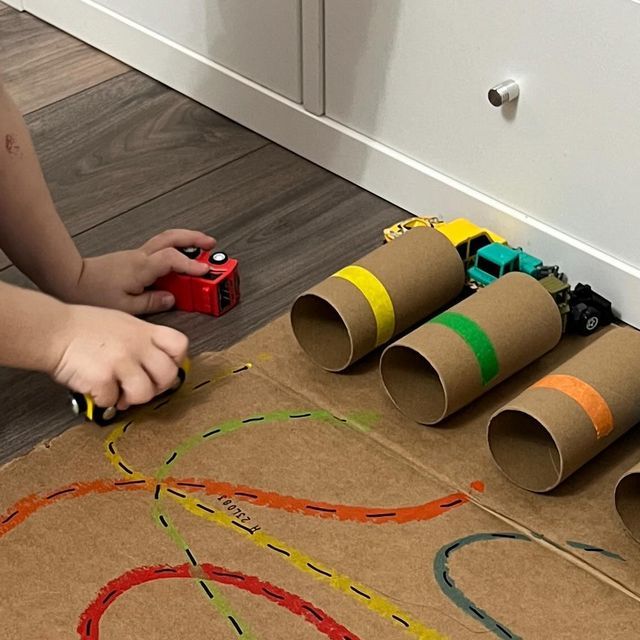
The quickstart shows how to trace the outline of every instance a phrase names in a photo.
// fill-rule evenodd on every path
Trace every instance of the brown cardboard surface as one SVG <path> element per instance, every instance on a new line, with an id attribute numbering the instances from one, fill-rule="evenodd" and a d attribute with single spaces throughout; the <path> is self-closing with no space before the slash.
<path id="1" fill-rule="evenodd" d="M 483 380 L 478 357 L 467 341 L 448 327 L 434 322 L 428 322 L 391 345 L 382 354 L 380 371 L 385 389 L 398 409 L 409 417 L 422 424 L 436 424 L 495 386 L 557 345 L 561 335 L 561 319 L 557 306 L 544 288 L 532 277 L 519 273 L 510 273 L 449 309 L 447 313 L 459 314 L 473 322 L 488 337 L 497 359 L 495 373 L 490 380 Z"/>
<path id="2" fill-rule="evenodd" d="M 469 464 L 449 475 L 448 463 L 466 458 L 455 430 L 427 429 L 401 417 L 381 391 L 374 361 L 364 362 L 349 375 L 328 374 L 301 356 L 285 317 L 230 351 L 197 359 L 187 384 L 177 395 L 137 413 L 117 429 L 82 425 L 0 470 L 0 617 L 4 639 L 241 637 L 278 639 L 347 638 L 378 639 L 413 638 L 470 640 L 479 636 L 506 638 L 627 638 L 637 636 L 639 601 L 588 571 L 583 555 L 613 576 L 621 566 L 637 577 L 640 558 L 626 551 L 638 545 L 622 549 L 625 560 L 560 544 L 576 556 L 562 557 L 540 538 L 489 513 L 483 506 L 500 489 L 466 451 Z M 574 540 L 596 544 L 597 530 L 584 539 L 573 525 Z M 488 469 L 511 488 L 485 456 Z M 570 498 L 562 510 L 570 521 Z M 474 482 L 485 479 L 486 491 Z"/>
<path id="3" fill-rule="evenodd" d="M 640 462 L 622 476 L 616 486 L 614 497 L 615 509 L 623 524 L 631 535 L 636 541 L 640 542 Z"/>
<path id="4" fill-rule="evenodd" d="M 419 228 L 411 230 L 392 242 L 385 244 L 355 263 L 373 275 L 385 289 L 391 301 L 395 320 L 391 336 L 396 335 L 419 322 L 453 299 L 461 292 L 465 277 L 463 262 L 450 241 L 442 234 L 430 228 Z M 291 319 L 293 330 L 301 346 L 314 361 L 327 370 L 342 371 L 378 346 L 376 320 L 372 307 L 363 293 L 352 282 L 332 276 L 299 297 L 292 306 Z"/>
<path id="5" fill-rule="evenodd" d="M 495 462 L 510 479 L 521 487 L 534 491 L 548 491 L 552 489 L 640 421 L 640 332 L 629 328 L 613 328 L 548 375 L 568 385 L 569 394 L 553 386 L 540 386 L 544 381 L 538 381 L 493 415 L 488 426 L 488 441 Z M 606 414 L 604 431 L 599 432 L 598 412 Z"/>

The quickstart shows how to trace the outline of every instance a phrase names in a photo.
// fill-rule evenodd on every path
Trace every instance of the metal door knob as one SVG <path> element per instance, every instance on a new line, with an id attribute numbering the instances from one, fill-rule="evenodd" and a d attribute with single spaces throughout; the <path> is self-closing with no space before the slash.
<path id="1" fill-rule="evenodd" d="M 496 107 L 500 107 L 508 102 L 515 101 L 519 96 L 519 85 L 513 80 L 507 80 L 495 86 L 489 90 L 488 95 L 489 102 Z"/>

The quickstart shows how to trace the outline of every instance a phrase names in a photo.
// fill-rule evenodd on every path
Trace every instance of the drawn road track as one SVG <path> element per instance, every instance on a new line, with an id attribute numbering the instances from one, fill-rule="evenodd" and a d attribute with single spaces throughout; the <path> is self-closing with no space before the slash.
<path id="1" fill-rule="evenodd" d="M 358 636 L 347 629 L 319 608 L 298 596 L 254 576 L 247 575 L 203 562 L 199 567 L 205 579 L 221 584 L 234 587 L 263 598 L 304 619 L 330 640 L 359 640 Z M 154 581 L 168 579 L 197 579 L 192 573 L 192 566 L 188 563 L 176 566 L 162 565 L 136 568 L 111 581 L 100 590 L 95 599 L 81 615 L 77 629 L 79 636 L 82 640 L 99 640 L 101 619 L 107 610 L 122 596 L 134 587 Z M 215 597 L 203 579 L 198 582 L 209 599 Z"/>

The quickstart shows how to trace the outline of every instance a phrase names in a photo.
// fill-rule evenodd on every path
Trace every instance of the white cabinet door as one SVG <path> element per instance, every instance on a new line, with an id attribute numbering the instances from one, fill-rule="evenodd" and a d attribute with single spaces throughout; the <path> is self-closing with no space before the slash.
<path id="1" fill-rule="evenodd" d="M 637 222 L 640 197 L 640 4 L 631 0 L 482 0 L 325 0 L 326 115 L 632 265 L 640 267 L 640 233 Z M 511 77 L 520 84 L 520 99 L 506 108 L 490 106 L 486 93 L 492 86 Z M 549 256 L 550 260 L 561 261 L 562 256 Z M 425 201 L 424 212 L 432 212 Z"/>
<path id="2" fill-rule="evenodd" d="M 301 33 L 300 0 L 96 0 L 97 3 L 153 31 L 297 102 L 301 102 Z"/>

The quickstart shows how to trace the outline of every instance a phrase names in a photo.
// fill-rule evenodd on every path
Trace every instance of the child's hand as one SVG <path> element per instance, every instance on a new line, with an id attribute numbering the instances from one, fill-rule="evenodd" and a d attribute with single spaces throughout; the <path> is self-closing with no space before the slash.
<path id="1" fill-rule="evenodd" d="M 210 251 L 215 245 L 215 240 L 201 232 L 179 229 L 164 232 L 152 238 L 138 249 L 113 253 L 98 257 L 84 259 L 82 272 L 76 286 L 65 296 L 69 302 L 113 308 L 136 315 L 152 313 L 170 309 L 175 303 L 174 297 L 168 292 L 156 291 L 146 291 L 158 278 L 172 271 L 196 276 L 203 275 L 208 271 L 207 265 L 190 259 L 176 249 L 193 246 Z"/>
<path id="2" fill-rule="evenodd" d="M 77 305 L 66 306 L 64 330 L 52 336 L 49 373 L 55 381 L 74 391 L 91 395 L 99 407 L 117 406 L 121 411 L 132 405 L 143 404 L 172 386 L 176 379 L 178 367 L 186 357 L 188 342 L 186 336 L 168 327 L 151 324 L 121 312 Z"/>

